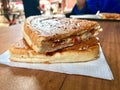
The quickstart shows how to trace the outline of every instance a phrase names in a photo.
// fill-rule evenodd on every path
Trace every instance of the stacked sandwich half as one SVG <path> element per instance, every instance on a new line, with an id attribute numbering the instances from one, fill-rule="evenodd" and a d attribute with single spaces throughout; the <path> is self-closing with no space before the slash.
<path id="1" fill-rule="evenodd" d="M 23 39 L 19 41 L 11 47 L 10 48 L 9 50 L 10 54 L 10 59 L 13 61 L 23 62 L 42 63 L 55 63 L 74 62 L 80 62 L 94 60 L 99 57 L 99 49 L 98 40 L 96 39 L 96 35 L 98 35 L 101 30 L 102 30 L 100 26 L 97 22 L 93 21 L 84 20 L 65 18 L 52 17 L 40 16 L 32 16 L 28 18 L 27 18 L 25 22 L 24 21 L 23 32 Z"/>

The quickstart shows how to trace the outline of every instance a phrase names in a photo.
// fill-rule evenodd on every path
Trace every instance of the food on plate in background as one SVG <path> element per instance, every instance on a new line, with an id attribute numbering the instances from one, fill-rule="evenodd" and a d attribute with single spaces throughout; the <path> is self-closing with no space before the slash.
<path id="1" fill-rule="evenodd" d="M 120 20 L 120 14 L 116 13 L 99 13 L 98 15 L 103 19 L 107 19 L 116 20 Z"/>

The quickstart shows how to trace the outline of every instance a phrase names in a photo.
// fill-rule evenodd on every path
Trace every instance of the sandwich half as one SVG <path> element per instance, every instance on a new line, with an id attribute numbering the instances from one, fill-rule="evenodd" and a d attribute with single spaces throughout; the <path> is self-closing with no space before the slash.
<path id="1" fill-rule="evenodd" d="M 64 48 L 63 49 L 52 52 L 44 53 L 40 53 L 36 52 L 30 47 L 29 46 L 24 39 L 21 40 L 13 45 L 9 48 L 10 58 L 11 61 L 21 62 L 38 63 L 60 63 L 77 62 L 84 62 L 94 60 L 99 57 L 99 48 L 98 41 L 97 39 L 93 37 L 93 38 L 88 39 L 81 42 L 81 43 L 70 47 Z"/>
<path id="2" fill-rule="evenodd" d="M 93 21 L 81 20 L 76 19 L 55 17 L 41 16 L 30 16 L 32 17 L 28 17 L 24 23 L 23 30 L 23 36 L 26 41 L 28 44 L 34 51 L 42 53 L 53 52 L 66 47 L 75 45 L 81 43 L 81 41 L 82 41 L 95 36 L 102 30 L 100 26 L 97 22 Z"/>

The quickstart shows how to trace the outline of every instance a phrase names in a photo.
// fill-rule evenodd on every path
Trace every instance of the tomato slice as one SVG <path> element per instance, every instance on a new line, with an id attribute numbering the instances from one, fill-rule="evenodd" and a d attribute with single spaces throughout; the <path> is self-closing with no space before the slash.
<path id="1" fill-rule="evenodd" d="M 77 36 L 73 38 L 73 41 L 75 44 L 79 42 L 78 37 Z"/>

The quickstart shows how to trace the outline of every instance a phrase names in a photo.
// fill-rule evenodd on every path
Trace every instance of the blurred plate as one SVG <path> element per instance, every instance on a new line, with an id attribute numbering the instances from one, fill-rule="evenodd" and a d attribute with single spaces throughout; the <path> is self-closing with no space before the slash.
<path id="1" fill-rule="evenodd" d="M 95 20 L 102 21 L 116 21 L 120 22 L 120 20 L 112 19 L 103 19 L 101 18 L 97 15 L 92 15 L 86 14 L 88 15 L 71 15 L 70 18 L 85 19 L 89 20 L 93 20 L 97 21 Z"/>
<path id="2" fill-rule="evenodd" d="M 86 19 L 84 18 L 89 19 L 87 18 L 94 19 L 99 19 L 101 18 L 97 15 L 90 15 L 86 14 L 88 15 L 72 15 L 69 17 L 74 18 L 81 18 Z"/>

